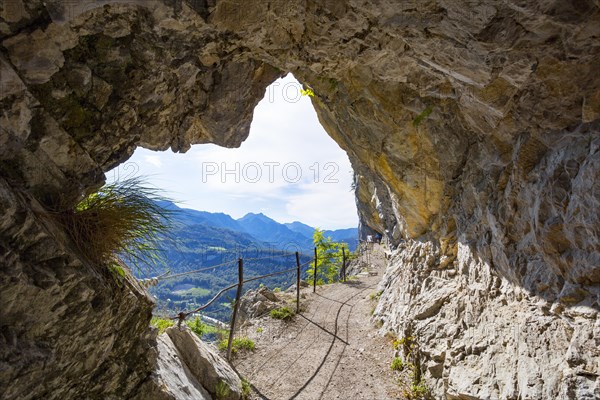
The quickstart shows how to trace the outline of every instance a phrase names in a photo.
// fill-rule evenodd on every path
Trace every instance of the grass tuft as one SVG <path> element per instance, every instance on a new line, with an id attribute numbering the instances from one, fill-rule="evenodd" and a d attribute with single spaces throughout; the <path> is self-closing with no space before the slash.
<path id="1" fill-rule="evenodd" d="M 392 361 L 391 366 L 390 364 L 390 369 L 396 371 L 401 371 L 403 370 L 405 366 L 403 362 L 399 357 L 395 357 Z"/>
<path id="2" fill-rule="evenodd" d="M 285 306 L 280 308 L 271 310 L 270 312 L 270 316 L 275 319 L 286 320 L 286 321 L 292 319 L 295 314 L 293 310 L 288 307 L 285 307 Z"/>
<path id="3" fill-rule="evenodd" d="M 249 399 L 251 392 L 251 385 L 249 381 L 245 378 L 242 377 L 241 380 L 242 385 L 241 398 L 245 400 Z"/>
<path id="4" fill-rule="evenodd" d="M 146 186 L 142 178 L 136 177 L 105 185 L 97 192 L 89 195 L 72 208 L 54 213 L 70 237 L 82 254 L 92 263 L 106 264 L 120 256 L 130 265 L 138 269 L 147 268 L 153 269 L 162 262 L 160 242 L 168 238 L 168 233 L 172 226 L 172 211 L 162 207 L 159 201 L 167 199 L 159 195 L 159 190 Z"/>
<path id="5" fill-rule="evenodd" d="M 250 351 L 255 351 L 255 342 L 247 337 L 242 337 L 240 338 L 234 338 L 232 342 L 232 351 L 231 349 L 232 354 L 236 354 L 240 349 Z M 228 343 L 228 339 L 224 337 L 218 344 L 218 349 L 221 351 L 227 351 Z"/>

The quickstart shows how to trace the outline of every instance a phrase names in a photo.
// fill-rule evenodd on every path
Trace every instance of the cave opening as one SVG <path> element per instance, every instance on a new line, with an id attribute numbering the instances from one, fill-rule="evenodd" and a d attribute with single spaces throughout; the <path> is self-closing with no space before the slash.
<path id="1" fill-rule="evenodd" d="M 319 121 L 308 96 L 301 93 L 302 86 L 291 73 L 268 86 L 264 96 L 255 109 L 249 136 L 239 148 L 227 148 L 212 144 L 195 145 L 184 155 L 168 151 L 158 152 L 138 147 L 131 158 L 106 174 L 109 181 L 137 175 L 145 176 L 150 184 L 164 191 L 166 195 L 185 207 L 208 212 L 223 212 L 237 219 L 249 213 L 263 213 L 282 223 L 297 221 L 325 229 L 336 229 L 357 227 L 358 220 L 352 187 L 353 171 L 347 155 L 324 130 Z"/>
<path id="2" fill-rule="evenodd" d="M 255 108 L 248 138 L 238 148 L 228 148 L 213 144 L 194 145 L 185 155 L 167 151 L 159 152 L 138 147 L 131 158 L 106 174 L 108 183 L 138 177 L 175 203 L 166 206 L 177 210 L 177 225 L 172 236 L 173 241 L 163 253 L 161 265 L 154 269 L 130 267 L 139 278 L 147 278 L 165 273 L 179 274 L 237 259 L 238 257 L 263 258 L 270 253 L 299 251 L 306 260 L 312 253 L 314 228 L 319 228 L 335 241 L 343 242 L 348 250 L 354 251 L 358 244 L 358 219 L 354 195 L 354 172 L 347 155 L 321 126 L 308 93 L 291 73 L 267 86 L 263 98 Z M 211 298 L 219 289 L 236 280 L 235 267 L 220 271 L 215 270 L 167 280 L 149 289 L 157 302 L 156 315 L 174 315 L 178 311 L 195 307 Z M 204 315 L 226 321 L 231 310 L 226 299 L 208 308 Z M 285 288 L 296 281 L 291 274 L 259 282 L 247 288 L 262 284 L 272 288 Z M 282 260 L 261 261 L 250 274 L 275 270 L 281 266 Z"/>

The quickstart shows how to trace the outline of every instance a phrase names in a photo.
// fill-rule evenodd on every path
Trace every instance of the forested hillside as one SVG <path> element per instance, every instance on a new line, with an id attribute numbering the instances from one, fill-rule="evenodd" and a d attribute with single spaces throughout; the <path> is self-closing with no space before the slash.
<path id="1" fill-rule="evenodd" d="M 315 229 L 299 222 L 292 223 L 295 227 L 301 227 L 304 232 L 299 232 L 295 229 L 290 229 L 289 224 L 281 224 L 262 214 L 249 214 L 237 220 L 224 213 L 213 213 L 181 208 L 170 202 L 163 202 L 161 206 L 172 211 L 175 223 L 168 240 L 164 241 L 162 252 L 164 262 L 156 270 L 149 273 L 136 272 L 142 277 L 155 276 L 168 272 L 173 275 L 216 266 L 215 268 L 174 278 L 162 279 L 157 286 L 150 289 L 157 302 L 157 313 L 163 315 L 175 315 L 178 311 L 194 309 L 210 300 L 217 292 L 237 281 L 237 260 L 241 257 L 244 261 L 244 274 L 246 279 L 290 268 L 295 266 L 295 252 L 299 251 L 301 263 L 305 263 L 313 257 L 312 233 Z M 225 321 L 229 318 L 231 302 L 235 296 L 235 288 L 226 293 L 205 311 L 205 315 Z M 244 291 L 256 287 L 262 284 L 272 289 L 279 288 L 284 290 L 295 282 L 295 272 L 284 274 L 248 283 L 244 287 Z M 357 228 L 336 231 L 326 231 L 326 234 L 336 241 L 354 232 L 355 236 L 346 241 L 352 251 L 357 241 Z M 308 268 L 304 267 L 302 272 L 304 277 Z"/>

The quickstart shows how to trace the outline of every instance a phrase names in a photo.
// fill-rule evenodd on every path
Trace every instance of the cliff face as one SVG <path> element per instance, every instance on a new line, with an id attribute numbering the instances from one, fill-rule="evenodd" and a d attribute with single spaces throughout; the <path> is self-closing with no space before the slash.
<path id="1" fill-rule="evenodd" d="M 79 358 L 62 349 L 73 325 L 64 320 L 64 312 L 77 304 L 67 272 L 103 283 L 93 289 L 115 300 L 96 304 L 97 313 L 79 312 L 76 327 L 95 334 L 79 335 L 70 352 L 93 345 L 93 337 L 109 335 L 95 319 L 126 304 L 140 310 L 123 329 L 110 326 L 117 341 L 135 353 L 151 307 L 132 285 L 110 286 L 109 278 L 94 274 L 38 215 L 33 204 L 49 205 L 59 195 L 68 201 L 102 183 L 103 173 L 129 157 L 136 146 L 184 151 L 197 142 L 237 147 L 247 136 L 253 109 L 269 83 L 289 71 L 314 90 L 313 104 L 325 129 L 348 153 L 357 174 L 357 200 L 363 228 L 384 233 L 396 249 L 382 286 L 384 290 L 376 315 L 388 327 L 418 340 L 425 376 L 436 394 L 457 398 L 592 398 L 600 392 L 599 366 L 600 200 L 600 78 L 600 6 L 597 1 L 415 1 L 398 3 L 391 1 L 107 1 L 101 2 L 5 1 L 0 20 L 1 110 L 0 162 L 3 181 L 2 249 L 7 267 L 2 270 L 2 384 L 33 371 L 63 371 Z M 101 365 L 119 365 L 125 352 L 116 345 L 108 346 L 109 361 L 89 361 L 89 370 L 102 371 Z M 9 364 L 10 355 L 39 356 L 40 363 Z M 71 379 L 44 373 L 48 391 Z M 61 278 L 52 285 L 38 284 L 36 278 L 57 273 Z M 152 368 L 131 360 L 140 378 Z M 127 386 L 116 378 L 105 389 Z M 25 390 L 28 382 L 16 380 L 15 390 Z M 57 331 L 48 336 L 49 320 Z M 60 263 L 46 264 L 58 256 Z"/>
<path id="2" fill-rule="evenodd" d="M 0 313 L 0 399 L 72 399 L 91 398 L 118 399 L 133 394 L 155 363 L 156 354 L 148 351 L 154 343 L 148 328 L 153 303 L 133 278 L 112 274 L 105 269 L 96 268 L 80 260 L 62 232 L 56 228 L 39 202 L 28 194 L 17 190 L 0 178 L 0 208 L 2 215 L 0 222 L 0 253 L 2 257 L 2 271 L 0 277 L 1 308 Z"/>

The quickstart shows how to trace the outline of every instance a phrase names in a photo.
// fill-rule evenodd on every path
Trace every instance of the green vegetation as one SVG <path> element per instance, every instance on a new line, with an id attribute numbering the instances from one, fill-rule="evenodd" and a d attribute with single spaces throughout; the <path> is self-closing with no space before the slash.
<path id="1" fill-rule="evenodd" d="M 308 89 L 300 89 L 300 92 L 302 96 L 314 97 L 314 91 L 310 88 L 306 88 Z"/>
<path id="2" fill-rule="evenodd" d="M 392 342 L 393 347 L 396 352 L 402 351 L 406 360 L 414 359 L 413 354 L 413 350 L 415 349 L 416 345 L 412 336 L 408 336 L 401 338 L 397 339 Z M 402 368 L 398 370 L 406 368 L 410 369 L 413 375 L 413 378 L 419 374 L 415 375 L 415 364 L 409 361 L 405 363 L 397 357 L 392 361 L 392 367 L 395 363 Z M 398 365 L 396 360 L 400 360 L 400 364 Z"/>
<path id="3" fill-rule="evenodd" d="M 430 391 L 423 381 L 416 383 L 412 383 L 409 388 L 404 391 L 405 397 L 409 400 L 418 400 L 428 398 L 430 395 Z"/>
<path id="4" fill-rule="evenodd" d="M 425 110 L 420 113 L 413 121 L 413 126 L 416 128 L 431 114 L 433 110 L 433 106 L 428 106 Z"/>
<path id="5" fill-rule="evenodd" d="M 245 378 L 242 377 L 241 379 L 242 387 L 241 395 L 244 400 L 248 399 L 251 393 L 251 385 L 249 381 Z"/>
<path id="6" fill-rule="evenodd" d="M 223 288 L 237 282 L 237 258 L 231 259 L 234 250 L 249 244 L 236 242 L 234 238 L 226 242 L 227 252 L 217 251 L 208 248 L 213 246 L 213 241 L 222 238 L 229 240 L 224 234 L 213 229 L 200 225 L 194 225 L 181 228 L 177 227 L 173 232 L 173 236 L 177 238 L 177 249 L 172 246 L 164 245 L 164 255 L 169 261 L 169 268 L 175 273 L 193 270 L 207 266 L 220 264 L 232 260 L 230 266 L 186 276 L 160 281 L 158 285 L 149 289 L 150 293 L 158 299 L 158 313 L 175 316 L 179 311 L 194 309 L 204 304 Z M 272 249 L 254 249 L 246 256 L 249 260 L 244 260 L 245 275 L 249 278 L 270 273 L 283 267 L 280 258 L 264 258 L 274 254 Z M 229 321 L 232 309 L 224 304 L 227 298 L 234 298 L 236 289 L 232 288 L 220 299 L 203 311 L 204 315 L 223 321 Z M 288 274 L 275 276 L 244 284 L 244 290 L 257 288 L 260 283 L 270 288 L 285 288 L 295 283 L 295 272 Z M 302 254 L 301 263 L 307 262 L 311 258 L 309 254 Z M 254 262 L 251 258 L 263 258 Z M 306 279 L 304 274 L 301 279 Z"/>
<path id="7" fill-rule="evenodd" d="M 284 306 L 270 311 L 270 316 L 275 319 L 284 320 L 290 320 L 294 317 L 295 313 L 291 308 Z"/>
<path id="8" fill-rule="evenodd" d="M 335 242 L 329 237 L 325 237 L 323 231 L 319 229 L 315 229 L 313 236 L 313 243 L 317 250 L 317 272 L 316 277 L 317 281 L 317 285 L 332 283 L 338 280 L 340 268 L 342 264 L 342 247 L 348 247 L 344 244 L 339 242 Z M 307 273 L 307 282 L 312 285 L 314 280 L 314 263 L 311 263 Z"/>
<path id="9" fill-rule="evenodd" d="M 379 291 L 375 293 L 373 293 L 369 296 L 370 300 L 374 301 L 378 301 L 380 298 L 383 292 L 384 291 Z"/>
<path id="10" fill-rule="evenodd" d="M 396 352 L 402 351 L 404 355 L 404 362 L 400 357 L 396 356 L 391 363 L 390 368 L 395 371 L 399 371 L 408 370 L 411 382 L 408 386 L 403 377 L 398 378 L 398 383 L 403 389 L 404 398 L 411 400 L 417 400 L 430 398 L 430 391 L 425 384 L 419 366 L 420 365 L 417 344 L 413 336 L 407 336 L 394 340 L 392 343 Z"/>
<path id="11" fill-rule="evenodd" d="M 255 342 L 250 339 L 246 337 L 242 337 L 244 338 L 235 338 L 232 345 L 239 349 L 243 349 L 251 351 L 255 351 Z"/>
<path id="12" fill-rule="evenodd" d="M 159 330 L 159 334 L 161 334 L 169 327 L 173 326 L 174 324 L 173 320 L 164 319 L 159 317 L 152 317 L 150 324 Z"/>
<path id="13" fill-rule="evenodd" d="M 108 267 L 115 276 L 123 278 L 126 276 L 126 273 L 123 267 L 120 265 L 116 263 L 113 263 L 108 266 Z"/>
<path id="14" fill-rule="evenodd" d="M 404 351 L 407 355 L 411 354 L 413 349 L 416 347 L 416 343 L 414 341 L 414 337 L 410 336 L 400 338 L 396 340 L 393 342 L 393 346 L 395 350 L 404 350 Z"/>
<path id="15" fill-rule="evenodd" d="M 227 344 L 228 331 L 214 326 L 208 325 L 202 322 L 201 317 L 197 317 L 190 321 L 185 322 L 192 332 L 202 339 L 209 335 L 220 340 L 225 338 L 225 349 Z M 167 328 L 175 325 L 175 321 L 158 317 L 153 317 L 151 320 L 151 325 L 155 327 L 159 330 L 159 334 L 163 333 Z"/>
<path id="16" fill-rule="evenodd" d="M 121 287 L 122 283 L 122 280 L 126 278 L 126 272 L 123 266 L 117 263 L 118 260 L 115 260 L 115 261 L 107 265 L 108 270 L 111 274 L 112 275 L 117 286 Z"/>
<path id="17" fill-rule="evenodd" d="M 390 368 L 395 371 L 401 371 L 403 370 L 405 366 L 404 363 L 401 358 L 397 357 L 395 357 L 392 361 Z"/>
<path id="18" fill-rule="evenodd" d="M 131 265 L 141 270 L 144 266 L 151 269 L 163 261 L 159 243 L 165 240 L 171 225 L 171 212 L 161 207 L 157 200 L 164 200 L 155 189 L 145 186 L 142 178 L 133 178 L 104 185 L 98 192 L 88 195 L 73 208 L 56 212 L 54 214 L 79 250 L 90 262 L 97 264 L 111 264 L 120 256 Z"/>
<path id="19" fill-rule="evenodd" d="M 232 342 L 232 348 L 231 350 L 232 354 L 237 354 L 238 350 L 255 351 L 255 342 L 247 337 L 242 337 L 240 338 L 234 338 Z M 228 346 L 228 338 L 223 338 L 218 344 L 218 349 L 221 351 L 226 351 Z"/>
<path id="20" fill-rule="evenodd" d="M 201 339 L 206 332 L 207 334 L 207 330 L 208 326 L 207 325 L 202 323 L 200 317 L 196 317 L 193 321 L 188 321 L 187 324 L 192 331 L 193 332 Z"/>
<path id="21" fill-rule="evenodd" d="M 222 400 L 228 397 L 230 393 L 230 389 L 229 387 L 224 381 L 220 380 L 215 386 L 215 398 L 218 400 Z"/>
<path id="22" fill-rule="evenodd" d="M 256 333 L 261 333 L 263 332 L 263 328 L 261 327 L 259 327 L 256 329 Z"/>

